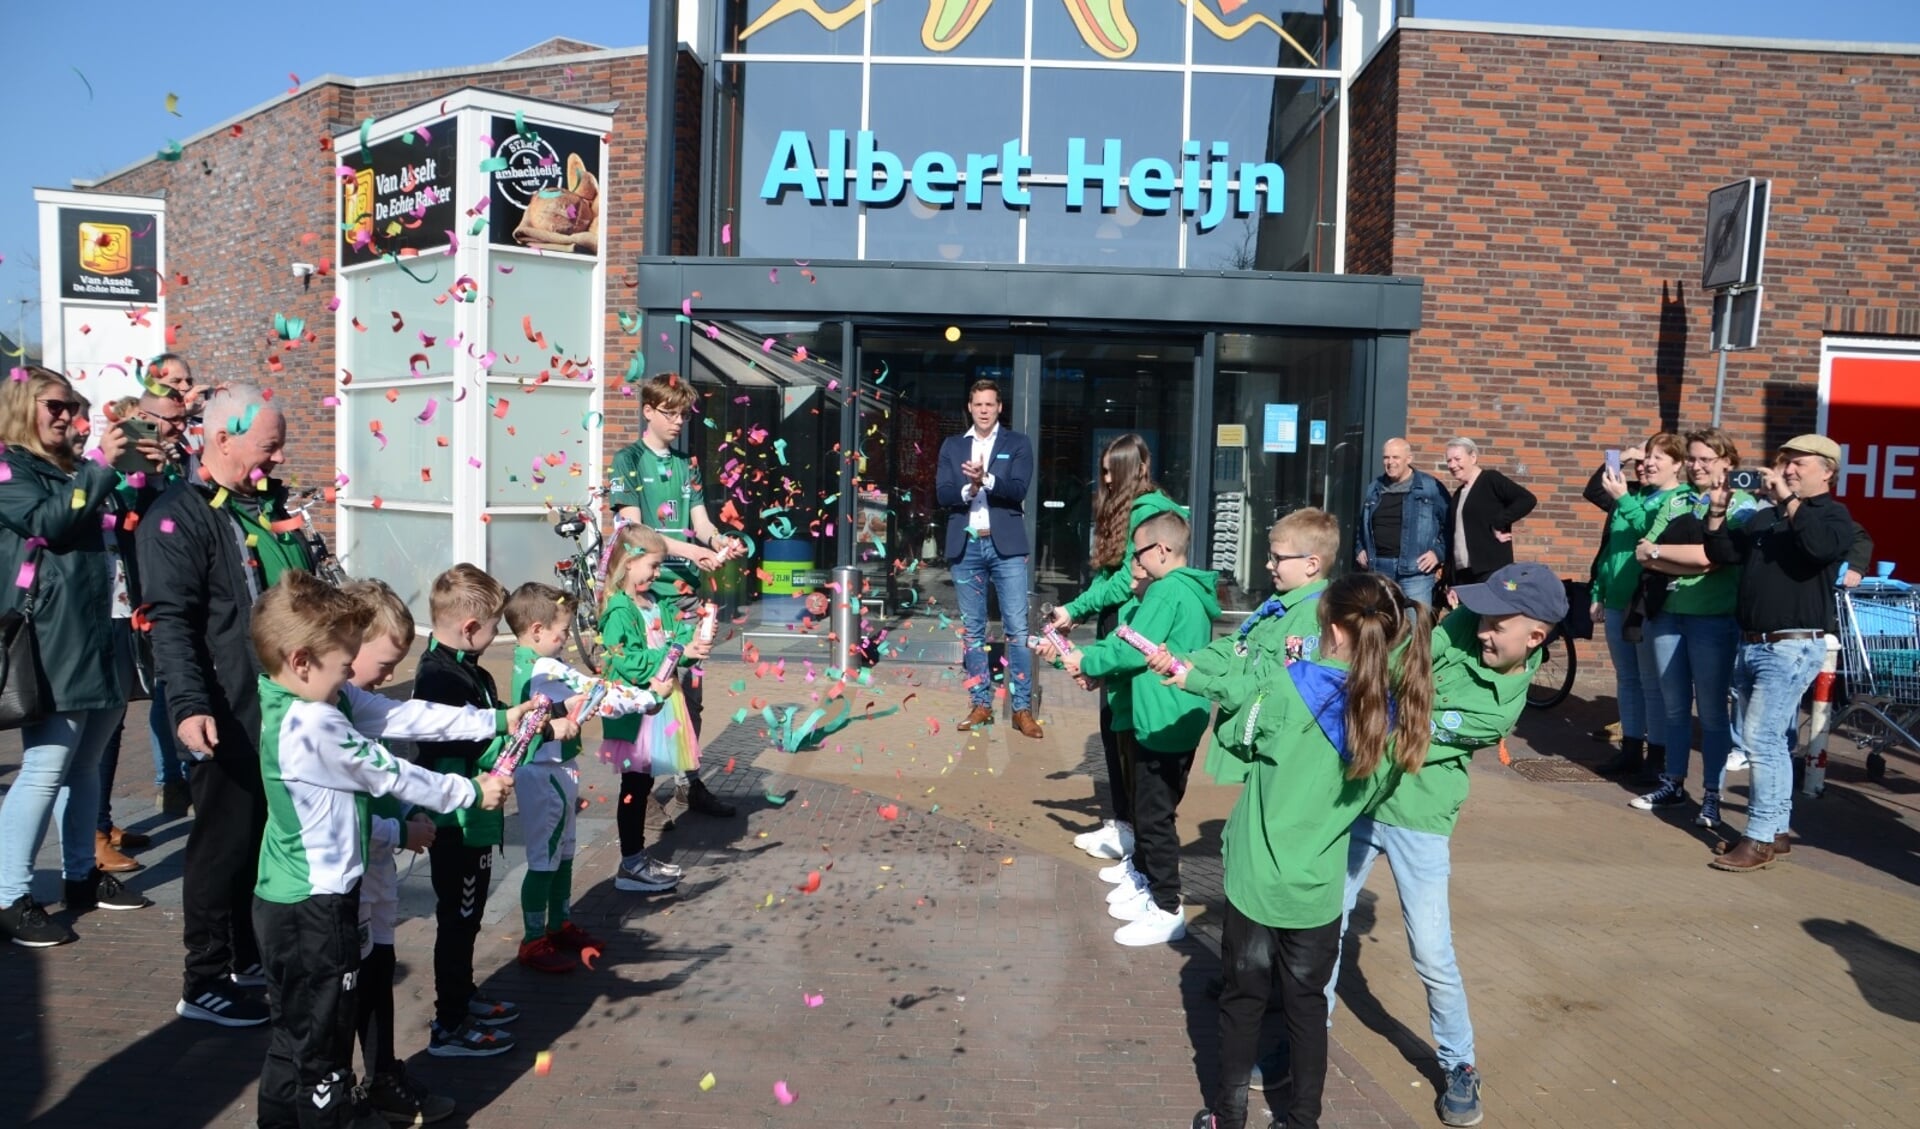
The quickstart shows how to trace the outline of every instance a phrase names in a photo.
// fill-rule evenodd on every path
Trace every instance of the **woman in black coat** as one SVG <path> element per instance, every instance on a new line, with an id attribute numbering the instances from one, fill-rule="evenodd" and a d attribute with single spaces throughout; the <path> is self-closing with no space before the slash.
<path id="1" fill-rule="evenodd" d="M 1536 508 L 1536 496 L 1501 473 L 1478 466 L 1478 446 L 1472 439 L 1457 436 L 1446 444 L 1446 467 L 1459 484 L 1448 512 L 1447 523 L 1449 585 L 1453 587 L 1479 582 L 1496 570 L 1514 562 L 1512 526 Z"/>
<path id="2" fill-rule="evenodd" d="M 31 628 L 39 646 L 39 670 L 9 669 L 8 681 L 39 678 L 49 714 L 22 728 L 22 765 L 0 808 L 0 935 L 27 947 L 48 947 L 77 939 L 66 925 L 52 921 L 31 895 L 32 864 L 51 817 L 60 821 L 67 909 L 136 909 L 151 904 L 97 869 L 94 849 L 101 752 L 126 711 L 127 693 L 110 619 L 117 574 L 111 542 L 109 499 L 121 479 L 110 467 L 129 441 L 118 426 L 104 430 L 94 457 L 74 459 L 68 440 L 82 420 L 73 388 L 62 375 L 36 366 L 0 387 L 0 602 L 0 611 L 19 610 L 31 599 Z"/>

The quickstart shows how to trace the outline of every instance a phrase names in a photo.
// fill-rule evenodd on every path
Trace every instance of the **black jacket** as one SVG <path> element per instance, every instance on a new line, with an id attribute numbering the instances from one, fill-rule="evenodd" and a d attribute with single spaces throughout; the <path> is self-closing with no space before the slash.
<path id="1" fill-rule="evenodd" d="M 1483 576 L 1514 562 L 1512 544 L 1493 537 L 1494 531 L 1511 532 L 1513 524 L 1532 512 L 1538 502 L 1534 495 L 1498 471 L 1482 469 L 1467 496 L 1465 514 L 1461 514 L 1460 489 L 1454 492 L 1447 516 L 1446 541 L 1451 555 L 1455 528 L 1463 522 L 1468 558 L 1466 566 L 1475 576 Z M 1458 562 L 1449 561 L 1450 567 L 1458 567 Z"/>
<path id="2" fill-rule="evenodd" d="M 250 633 L 252 604 L 257 597 L 258 577 L 238 525 L 230 516 L 212 509 L 213 488 L 182 480 L 169 485 L 151 505 L 135 530 L 142 599 L 148 606 L 154 660 L 165 683 L 169 720 L 175 730 L 188 717 L 211 715 L 217 724 L 216 758 L 233 770 L 258 773 L 257 739 L 261 721 L 256 681 L 259 671 Z"/>
<path id="3" fill-rule="evenodd" d="M 1707 533 L 1704 546 L 1709 560 L 1717 564 L 1742 566 L 1735 616 L 1742 631 L 1760 633 L 1787 630 L 1836 630 L 1834 591 L 1839 566 L 1854 547 L 1857 527 L 1844 506 L 1829 493 L 1803 500 L 1791 520 L 1777 506 L 1760 509 L 1737 528 L 1722 527 Z"/>
<path id="4" fill-rule="evenodd" d="M 120 479 L 116 472 L 90 459 L 82 459 L 72 475 L 21 446 L 8 446 L 0 460 L 9 473 L 0 483 L 0 611 L 17 610 L 24 602 L 28 591 L 18 585 L 22 565 L 34 556 L 28 539 L 44 539 L 35 567 L 34 626 L 45 684 L 57 712 L 123 707 L 128 699 L 111 626 L 112 598 L 112 556 L 102 518 L 112 517 L 109 501 Z"/>

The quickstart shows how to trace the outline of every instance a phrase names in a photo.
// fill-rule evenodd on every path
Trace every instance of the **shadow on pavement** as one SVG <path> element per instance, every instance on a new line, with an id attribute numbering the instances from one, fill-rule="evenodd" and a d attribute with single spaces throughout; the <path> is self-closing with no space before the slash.
<path id="1" fill-rule="evenodd" d="M 268 1026 L 233 1030 L 176 1018 L 136 1040 L 91 1070 L 60 1101 L 28 1124 L 52 1129 L 80 1125 L 142 1124 L 157 1129 L 161 1126 L 197 1127 L 215 1123 L 236 1100 L 246 1100 L 250 1108 L 268 1042 Z M 166 1086 L 164 1095 L 154 1093 L 151 1083 L 170 1079 L 180 1084 Z"/>
<path id="2" fill-rule="evenodd" d="M 1362 949 L 1372 953 L 1381 951 L 1372 938 L 1381 899 L 1371 890 L 1362 890 L 1349 919 L 1349 928 L 1343 943 L 1337 996 L 1354 1018 L 1369 1030 L 1383 1037 L 1434 1086 L 1436 1093 L 1445 1093 L 1447 1082 L 1434 1051 L 1423 1034 L 1416 1032 L 1389 1013 L 1372 992 L 1361 964 Z M 1383 960 L 1409 959 L 1396 951 L 1381 954 Z"/>
<path id="3" fill-rule="evenodd" d="M 1816 940 L 1832 948 L 1847 961 L 1849 972 L 1866 1002 L 1880 1012 L 1908 1022 L 1920 1022 L 1920 952 L 1883 938 L 1873 929 L 1856 921 L 1840 922 L 1823 918 L 1803 920 L 1803 929 Z"/>

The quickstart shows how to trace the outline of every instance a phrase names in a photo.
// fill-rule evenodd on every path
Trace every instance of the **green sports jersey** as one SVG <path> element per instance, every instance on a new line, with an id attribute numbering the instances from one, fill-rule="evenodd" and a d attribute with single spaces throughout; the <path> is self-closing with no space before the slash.
<path id="1" fill-rule="evenodd" d="M 1373 816 L 1379 823 L 1439 835 L 1450 835 L 1468 795 L 1470 761 L 1475 750 L 1496 744 L 1513 730 L 1526 703 L 1526 691 L 1542 657 L 1536 649 L 1521 670 L 1501 674 L 1484 665 L 1477 633 L 1480 616 L 1462 607 L 1451 612 L 1433 631 L 1432 643 L 1434 699 L 1429 750 L 1423 767 L 1415 774 L 1400 777 Z"/>
<path id="2" fill-rule="evenodd" d="M 669 538 L 685 541 L 693 540 L 692 510 L 704 505 L 704 487 L 698 466 L 688 457 L 670 451 L 664 454 L 653 451 L 641 440 L 622 449 L 614 457 L 608 497 L 615 510 L 630 506 L 640 509 L 644 523 Z M 669 555 L 651 589 L 657 597 L 675 599 L 686 593 L 701 591 L 701 571 L 685 558 Z"/>

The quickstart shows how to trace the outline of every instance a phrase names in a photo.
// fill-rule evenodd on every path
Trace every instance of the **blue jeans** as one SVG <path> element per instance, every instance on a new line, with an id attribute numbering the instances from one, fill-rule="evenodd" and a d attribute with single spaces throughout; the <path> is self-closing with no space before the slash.
<path id="1" fill-rule="evenodd" d="M 951 567 L 962 622 L 965 647 L 963 662 L 972 705 L 991 706 L 993 686 L 986 648 L 987 586 L 990 579 L 999 601 L 1006 640 L 1009 690 L 1014 710 L 1031 709 L 1032 653 L 1026 646 L 1028 589 L 1027 556 L 1004 557 L 997 554 L 990 536 L 969 536 L 962 555 Z"/>
<path id="2" fill-rule="evenodd" d="M 1622 634 L 1627 612 L 1610 608 L 1605 610 L 1605 635 L 1614 670 L 1623 739 L 1649 738 L 1656 743 L 1666 736 L 1661 720 L 1666 716 L 1662 703 L 1658 666 L 1650 640 L 1651 624 L 1644 625 L 1642 641 L 1635 643 L 1627 641 Z"/>
<path id="3" fill-rule="evenodd" d="M 1414 967 L 1426 988 L 1431 1033 L 1442 1069 L 1474 1062 L 1474 1042 L 1466 994 L 1453 947 L 1449 904 L 1450 837 L 1376 822 L 1365 815 L 1352 824 L 1341 930 L 1344 939 L 1348 919 L 1376 859 L 1384 852 L 1394 876 Z M 1334 1007 L 1339 966 L 1337 961 L 1326 994 L 1330 1016 Z"/>
<path id="4" fill-rule="evenodd" d="M 156 788 L 172 783 L 186 784 L 187 780 L 186 765 L 178 755 L 174 734 L 169 717 L 164 683 L 157 681 L 153 684 L 148 718 Z"/>
<path id="5" fill-rule="evenodd" d="M 1701 754 L 1704 790 L 1718 792 L 1722 787 L 1725 765 L 1733 745 L 1728 699 L 1740 629 L 1732 616 L 1671 614 L 1663 613 L 1648 622 L 1646 633 L 1652 647 L 1665 714 L 1666 775 L 1685 779 L 1692 743 L 1692 710 L 1697 707 L 1701 726 Z"/>
<path id="6" fill-rule="evenodd" d="M 1434 584 L 1433 574 L 1421 573 L 1413 562 L 1409 561 L 1403 566 L 1398 558 L 1370 559 L 1368 569 L 1395 580 L 1409 598 L 1427 606 L 1432 606 Z"/>
<path id="7" fill-rule="evenodd" d="M 125 712 L 123 707 L 62 713 L 21 729 L 23 748 L 21 767 L 0 806 L 0 905 L 10 905 L 30 892 L 35 856 L 52 818 L 60 824 L 64 878 L 76 881 L 87 878 L 95 865 L 94 834 L 98 811 L 99 763 L 104 746 Z"/>
<path id="8" fill-rule="evenodd" d="M 1792 772 L 1788 730 L 1795 725 L 1801 700 L 1818 675 L 1827 653 L 1823 637 L 1741 645 L 1733 676 L 1735 689 L 1744 706 L 1739 722 L 1742 745 L 1750 759 L 1750 795 L 1745 836 L 1767 844 L 1790 829 L 1792 797 Z"/>

